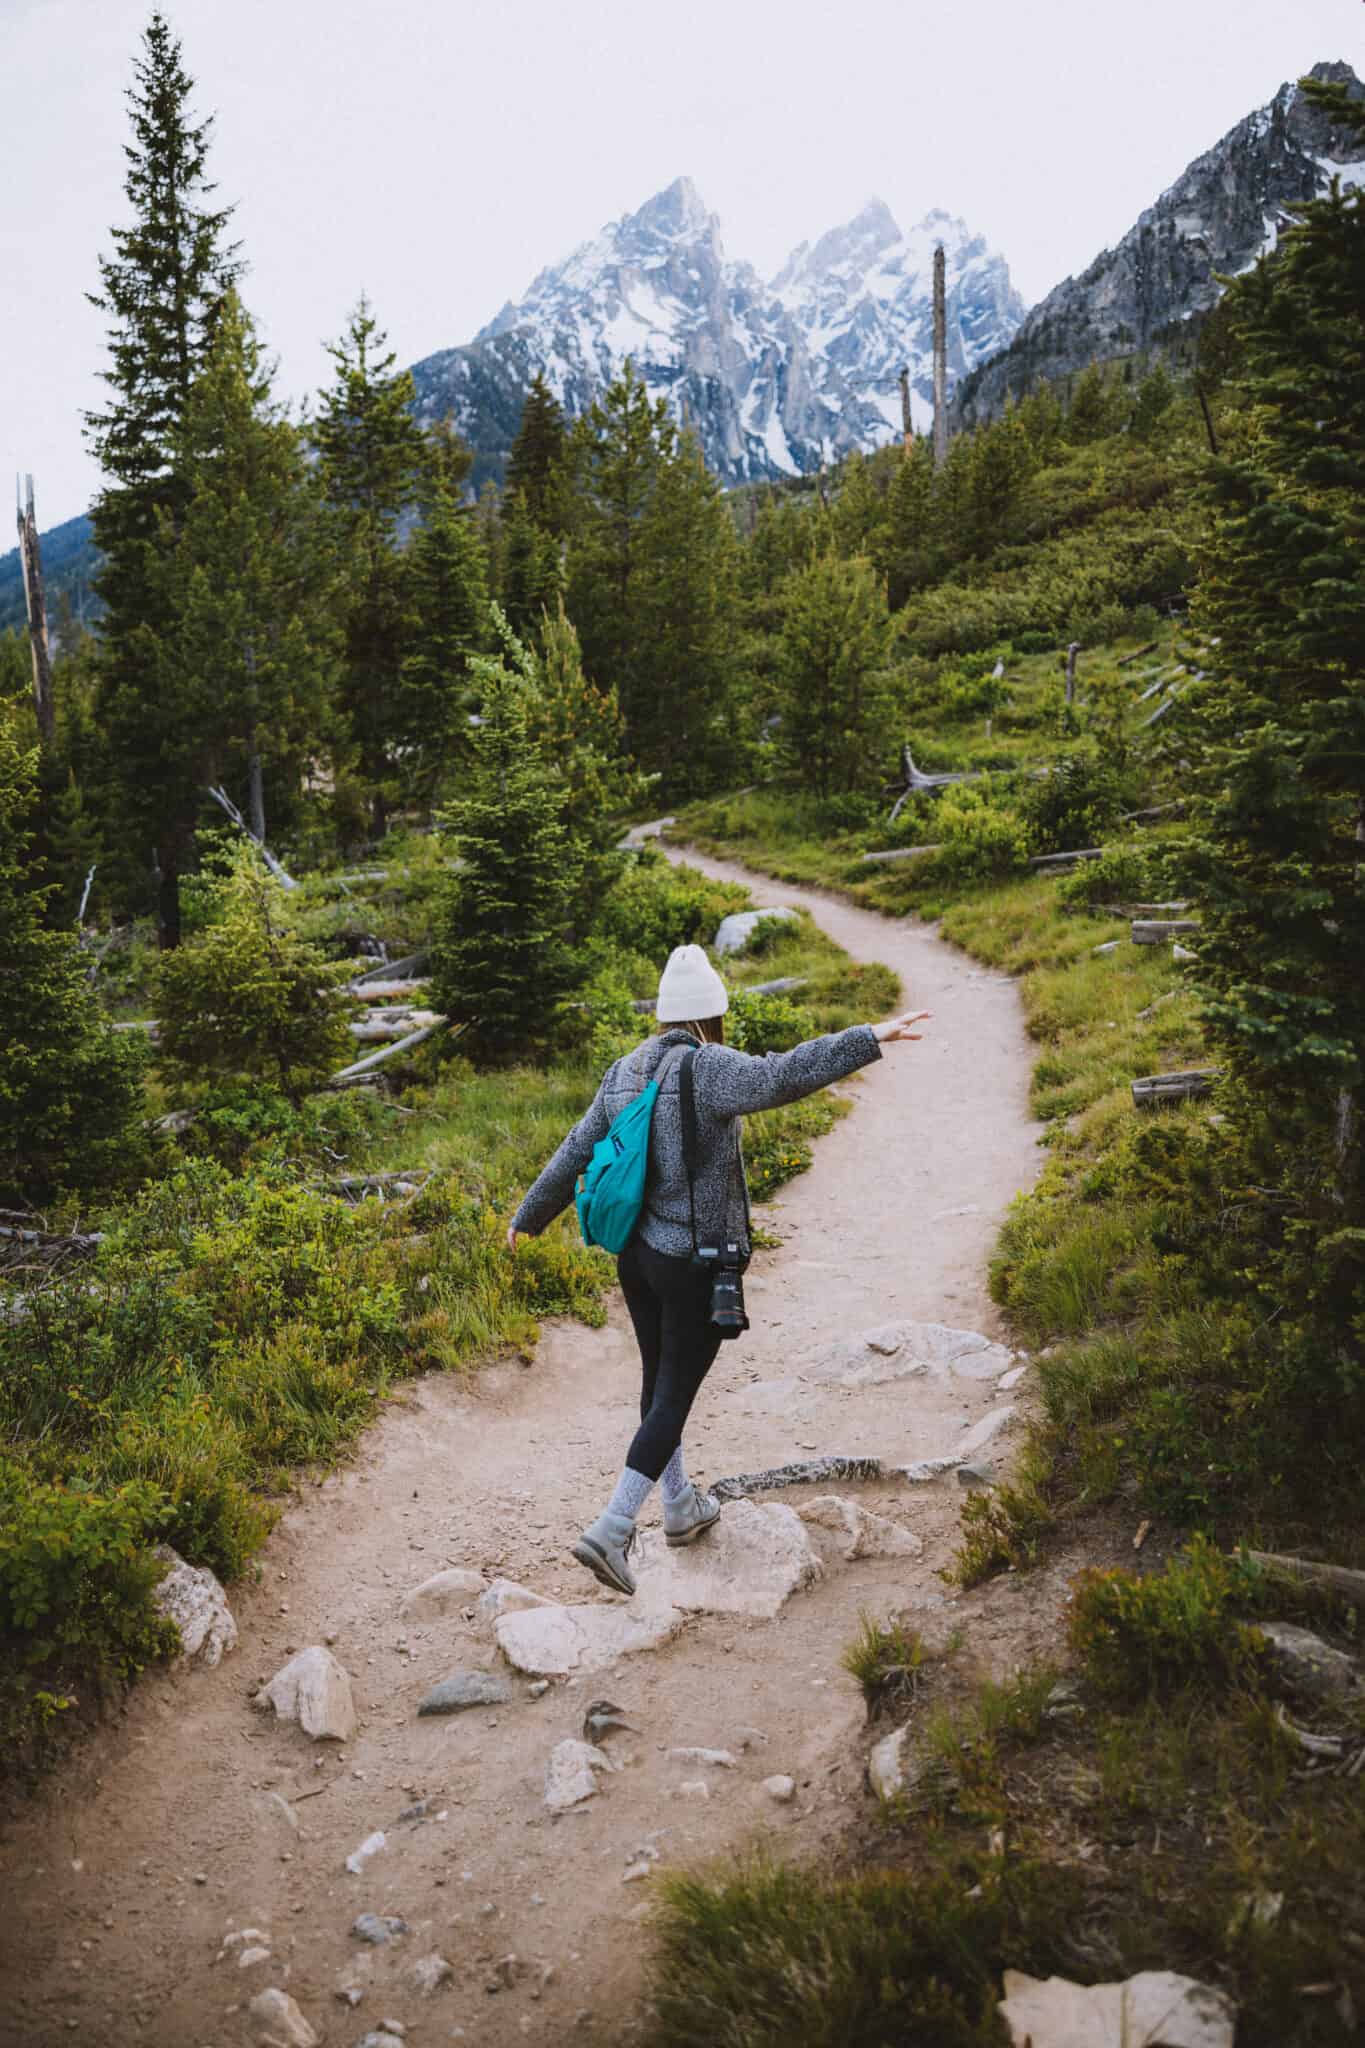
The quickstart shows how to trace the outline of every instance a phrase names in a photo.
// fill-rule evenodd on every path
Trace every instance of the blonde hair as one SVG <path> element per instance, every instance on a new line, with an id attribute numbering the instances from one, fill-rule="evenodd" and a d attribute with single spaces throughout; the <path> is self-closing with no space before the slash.
<path id="1" fill-rule="evenodd" d="M 712 1018 L 660 1023 L 656 1024 L 656 1035 L 680 1029 L 685 1030 L 701 1043 L 725 1044 L 724 1016 L 717 1016 Z"/>

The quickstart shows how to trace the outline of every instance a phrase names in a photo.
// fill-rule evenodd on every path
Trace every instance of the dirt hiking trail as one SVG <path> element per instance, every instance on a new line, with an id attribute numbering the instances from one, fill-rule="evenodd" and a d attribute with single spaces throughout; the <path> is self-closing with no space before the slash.
<path id="1" fill-rule="evenodd" d="M 241 1641 L 217 1667 L 155 1672 L 2 1829 L 0 1852 L 0 2041 L 30 2048 L 76 2039 L 92 2048 L 247 2048 L 273 2040 L 352 2048 L 391 2019 L 395 2044 L 618 2043 L 637 2032 L 650 1893 L 658 1874 L 766 1840 L 785 1856 L 819 1855 L 863 1791 L 863 1700 L 838 1663 L 860 1613 L 907 1612 L 932 1640 L 971 1626 L 984 1598 L 945 1587 L 962 1490 L 954 1475 L 794 1485 L 729 1503 L 715 1532 L 689 1550 L 663 1550 L 656 1496 L 645 1510 L 637 1601 L 599 1592 L 566 1550 L 617 1474 L 638 1399 L 638 1368 L 619 1295 L 604 1330 L 548 1325 L 532 1366 L 501 1362 L 467 1381 L 432 1376 L 399 1390 L 344 1470 L 302 1489 L 263 1551 L 261 1579 L 229 1589 Z M 752 1333 L 723 1347 L 687 1433 L 690 1469 L 711 1481 L 837 1452 L 891 1464 L 998 1454 L 1022 1388 L 985 1292 L 985 1263 L 1005 1208 L 1039 1163 L 1026 1101 L 1031 1055 L 1014 987 L 919 927 L 689 854 L 704 871 L 751 883 L 757 904 L 805 906 L 855 959 L 887 961 L 902 977 L 905 1005 L 933 1011 L 926 1033 L 842 1086 L 855 1108 L 816 1148 L 816 1164 L 759 1213 L 783 1244 L 756 1256 L 748 1284 Z M 338 1746 L 253 1709 L 250 1696 L 296 1649 L 327 1644 L 353 1680 L 357 1730 Z M 984 1661 L 1004 1669 L 1050 1647 L 1062 1590 L 1048 1571 L 994 1587 Z M 602 1740 L 613 1769 L 587 1764 L 594 1795 L 558 1814 L 546 1808 L 546 1762 L 602 1695 L 633 1725 Z M 502 1702 L 418 1718 L 418 1703 L 457 1669 L 498 1676 Z M 520 1595 L 449 1591 L 411 1592 L 450 1566 L 515 1582 L 556 1605 L 517 1609 Z M 263 2018 L 251 2001 L 272 1986 L 296 2002 L 306 2024 Z M 351 1931 L 360 1915 L 400 1916 L 407 1929 L 375 1944 Z M 355 1874 L 346 1859 L 378 1832 L 386 1839 Z M 730 1761 L 670 1755 L 676 1749 L 723 1751 Z"/>

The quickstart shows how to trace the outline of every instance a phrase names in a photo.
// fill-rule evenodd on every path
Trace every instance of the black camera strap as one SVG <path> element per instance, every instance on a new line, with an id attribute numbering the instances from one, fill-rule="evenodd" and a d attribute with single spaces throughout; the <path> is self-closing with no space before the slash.
<path id="1" fill-rule="evenodd" d="M 688 1181 L 692 1244 L 694 1257 L 698 1251 L 695 1209 L 695 1177 L 699 1161 L 699 1145 L 693 1068 L 698 1048 L 692 1047 L 684 1053 L 679 1066 L 679 1094 L 683 1155 Z M 752 1247 L 752 1222 L 747 1185 L 741 1165 L 740 1177 L 745 1209 L 746 1239 Z"/>

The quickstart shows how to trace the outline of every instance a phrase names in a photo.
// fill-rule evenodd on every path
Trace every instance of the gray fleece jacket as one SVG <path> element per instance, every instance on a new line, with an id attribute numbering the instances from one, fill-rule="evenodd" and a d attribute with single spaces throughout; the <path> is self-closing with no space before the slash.
<path id="1" fill-rule="evenodd" d="M 745 1181 L 738 1120 L 744 1115 L 797 1100 L 882 1057 L 871 1026 L 861 1025 L 804 1042 L 787 1053 L 756 1057 L 722 1045 L 705 1044 L 698 1050 L 693 1069 L 698 1136 L 698 1165 L 695 1181 L 697 1242 L 738 1242 L 748 1251 L 745 1221 Z M 514 1229 L 536 1235 L 573 1199 L 577 1180 L 616 1115 L 644 1089 L 671 1050 L 694 1043 L 684 1029 L 648 1038 L 609 1068 L 588 1111 L 562 1143 L 525 1196 L 513 1219 Z M 683 1153 L 678 1059 L 665 1065 L 652 1118 L 644 1209 L 638 1227 L 647 1244 L 674 1257 L 690 1254 L 692 1243 L 688 1185 Z"/>

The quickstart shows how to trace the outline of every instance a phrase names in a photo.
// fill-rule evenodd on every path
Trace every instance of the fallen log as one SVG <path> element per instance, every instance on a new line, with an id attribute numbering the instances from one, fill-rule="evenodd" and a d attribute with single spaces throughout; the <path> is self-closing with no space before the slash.
<path id="1" fill-rule="evenodd" d="M 56 1233 L 18 1224 L 0 1224 L 0 1239 L 10 1244 L 21 1245 L 44 1256 L 88 1255 L 96 1251 L 104 1239 L 104 1232 L 83 1232 Z"/>
<path id="2" fill-rule="evenodd" d="M 221 787 L 209 785 L 206 791 L 220 806 L 232 822 L 256 845 L 270 872 L 287 891 L 297 890 L 299 883 L 285 869 L 265 843 L 249 826 L 238 808 Z"/>
<path id="3" fill-rule="evenodd" d="M 1117 666 L 1122 669 L 1129 666 L 1158 649 L 1159 642 L 1153 641 L 1143 645 L 1129 654 L 1119 659 Z"/>
<path id="4" fill-rule="evenodd" d="M 403 1052 L 414 1049 L 448 1027 L 448 1020 L 443 1017 L 439 1021 L 425 1026 L 370 1054 L 333 1074 L 325 1085 L 333 1089 L 362 1084 L 367 1080 L 374 1069 Z"/>
<path id="5" fill-rule="evenodd" d="M 1132 920 L 1156 918 L 1164 913 L 1180 913 L 1189 908 L 1188 899 L 1176 899 L 1164 902 L 1145 902 L 1107 903 L 1099 907 L 1107 914 Z"/>
<path id="6" fill-rule="evenodd" d="M 157 1039 L 159 1028 L 159 1019 L 147 1019 L 115 1021 L 112 1025 L 112 1029 L 117 1032 L 141 1031 L 146 1033 L 154 1043 Z"/>
<path id="7" fill-rule="evenodd" d="M 1133 944 L 1146 945 L 1163 944 L 1182 936 L 1200 931 L 1199 919 L 1188 918 L 1160 919 L 1136 918 L 1132 922 L 1131 932 Z"/>
<path id="8" fill-rule="evenodd" d="M 1205 1068 L 1154 1075 L 1135 1079 L 1130 1083 L 1134 1107 L 1150 1107 L 1163 1103 L 1195 1098 L 1209 1093 L 1220 1078 L 1222 1070 L 1215 1068 Z"/>
<path id="9" fill-rule="evenodd" d="M 864 863 L 893 863 L 935 853 L 941 849 L 941 843 L 931 844 L 869 852 L 861 856 Z"/>
<path id="10" fill-rule="evenodd" d="M 1045 870 L 1059 870 L 1073 866 L 1079 862 L 1102 858 L 1105 848 L 1093 847 L 1030 857 L 1030 867 Z"/>
<path id="11" fill-rule="evenodd" d="M 353 1038 L 362 1043 L 390 1042 L 399 1040 L 416 1029 L 445 1022 L 444 1014 L 428 1010 L 402 1010 L 389 1017 L 379 1016 L 350 1023 L 348 1029 Z"/>
<path id="12" fill-rule="evenodd" d="M 408 979 L 400 978 L 389 980 L 368 980 L 350 983 L 346 991 L 361 1003 L 383 1002 L 417 993 L 430 985 L 430 977 L 418 977 Z"/>
<path id="13" fill-rule="evenodd" d="M 1283 1573 L 1294 1578 L 1336 1593 L 1357 1606 L 1365 1608 L 1365 1571 L 1284 1554 L 1249 1551 L 1247 1555 L 1262 1568 Z"/>
<path id="14" fill-rule="evenodd" d="M 1164 700 L 1148 718 L 1143 721 L 1141 729 L 1148 729 L 1161 720 L 1175 705 L 1179 700 L 1179 692 L 1172 686 Z"/>
<path id="15" fill-rule="evenodd" d="M 970 771 L 927 773 L 918 768 L 907 741 L 901 748 L 901 768 L 904 785 L 892 809 L 889 822 L 894 823 L 905 803 L 915 794 L 937 791 L 955 784 L 980 778 L 980 771 Z"/>
<path id="16" fill-rule="evenodd" d="M 1187 806 L 1187 800 L 1179 799 L 1125 814 L 1121 814 L 1120 823 L 1144 823 L 1162 816 L 1183 813 Z"/>
<path id="17" fill-rule="evenodd" d="M 429 948 L 422 948 L 403 958 L 392 962 L 381 959 L 380 963 L 355 977 L 349 985 L 354 990 L 361 989 L 373 983 L 390 979 L 419 978 L 425 975 L 429 959 Z"/>

